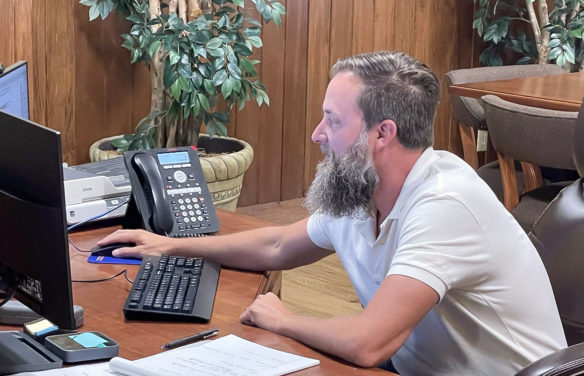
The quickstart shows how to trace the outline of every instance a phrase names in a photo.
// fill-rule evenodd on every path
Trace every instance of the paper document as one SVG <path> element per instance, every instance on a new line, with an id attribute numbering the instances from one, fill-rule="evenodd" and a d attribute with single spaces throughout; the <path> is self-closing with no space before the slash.
<path id="1" fill-rule="evenodd" d="M 317 365 L 321 362 L 317 359 L 308 358 L 272 349 L 243 339 L 234 335 L 230 335 L 214 340 L 183 347 L 144 358 L 132 361 L 116 357 L 109 362 L 91 365 L 65 368 L 34 373 L 34 375 L 51 376 L 109 376 L 113 375 L 136 376 L 153 376 L 158 375 L 165 376 L 200 376 L 272 376 L 283 375 Z M 33 373 L 27 373 L 22 375 L 33 375 Z"/>

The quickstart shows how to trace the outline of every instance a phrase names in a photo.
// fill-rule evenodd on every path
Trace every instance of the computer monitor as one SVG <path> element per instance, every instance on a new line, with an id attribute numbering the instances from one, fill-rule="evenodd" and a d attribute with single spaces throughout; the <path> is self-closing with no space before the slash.
<path id="1" fill-rule="evenodd" d="M 27 63 L 24 61 L 20 61 L 5 69 L 0 75 L 0 110 L 24 119 L 30 119 L 29 114 L 29 103 L 28 82 Z"/>
<path id="2" fill-rule="evenodd" d="M 60 133 L 27 120 L 0 111 L 0 288 L 6 292 L 15 289 L 14 297 L 42 316 L 64 329 L 75 329 L 75 323 L 69 261 L 68 240 L 66 225 Z"/>

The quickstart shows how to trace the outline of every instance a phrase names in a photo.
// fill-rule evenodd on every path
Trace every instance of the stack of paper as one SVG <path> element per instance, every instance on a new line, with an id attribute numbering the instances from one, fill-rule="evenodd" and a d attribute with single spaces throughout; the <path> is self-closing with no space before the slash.
<path id="1" fill-rule="evenodd" d="M 133 361 L 117 357 L 106 363 L 65 368 L 34 373 L 23 373 L 18 375 L 69 376 L 102 376 L 115 375 L 138 376 L 194 376 L 198 375 L 211 376 L 273 376 L 282 375 L 320 364 L 319 359 L 312 359 L 276 350 L 248 341 L 234 335 L 229 335 L 215 340 L 194 344 Z"/>

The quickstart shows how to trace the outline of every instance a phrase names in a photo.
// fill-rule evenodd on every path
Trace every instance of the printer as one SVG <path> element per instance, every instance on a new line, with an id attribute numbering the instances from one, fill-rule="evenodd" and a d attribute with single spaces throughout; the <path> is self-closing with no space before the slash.
<path id="1" fill-rule="evenodd" d="M 120 205 L 120 207 L 95 220 L 110 219 L 124 216 L 127 208 L 127 202 L 130 196 L 131 186 L 128 172 L 125 165 L 123 156 L 102 161 L 72 166 L 64 166 L 64 185 L 67 221 L 69 225 L 75 224 L 92 218 L 104 213 Z"/>

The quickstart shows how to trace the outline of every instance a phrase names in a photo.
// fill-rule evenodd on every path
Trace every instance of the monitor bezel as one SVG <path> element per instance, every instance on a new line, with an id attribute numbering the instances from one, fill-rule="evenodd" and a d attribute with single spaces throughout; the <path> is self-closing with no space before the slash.
<path id="1" fill-rule="evenodd" d="M 0 263 L 4 269 L 8 268 L 18 275 L 27 277 L 37 281 L 33 286 L 40 286 L 43 298 L 42 303 L 27 294 L 21 285 L 14 296 L 30 308 L 63 329 L 72 330 L 76 328 L 73 309 L 73 296 L 72 292 L 64 193 L 61 142 L 60 132 L 4 112 L 0 110 L 0 172 L 0 201 L 4 209 L 2 214 L 4 225 L 0 227 Z"/>

